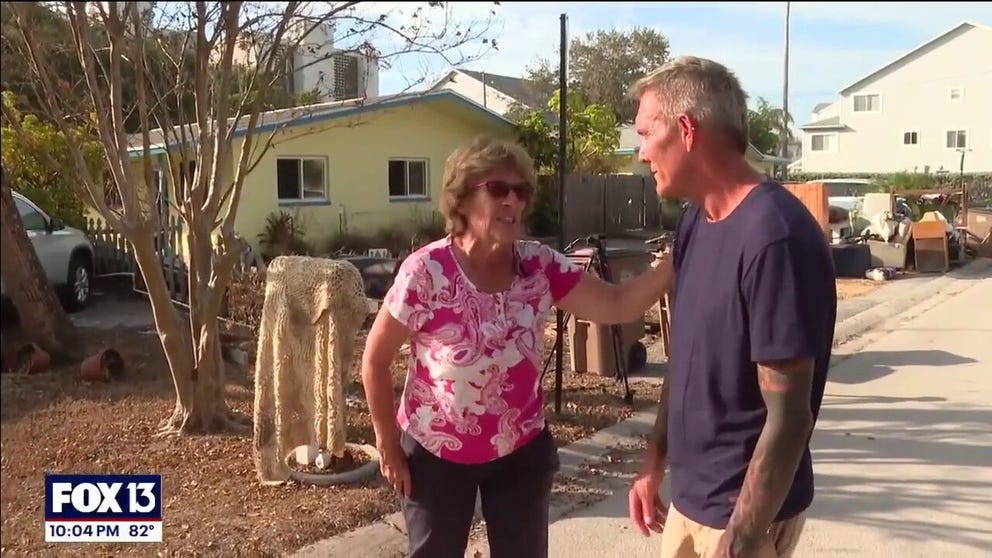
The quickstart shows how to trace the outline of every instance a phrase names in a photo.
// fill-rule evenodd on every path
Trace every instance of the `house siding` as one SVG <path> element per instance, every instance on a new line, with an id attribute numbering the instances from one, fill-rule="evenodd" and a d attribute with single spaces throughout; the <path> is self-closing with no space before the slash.
<path id="1" fill-rule="evenodd" d="M 512 139 L 512 129 L 477 111 L 446 99 L 375 111 L 344 119 L 332 120 L 312 126 L 301 126 L 280 131 L 273 146 L 254 170 L 245 179 L 244 190 L 236 221 L 236 229 L 253 246 L 258 247 L 258 234 L 264 230 L 267 216 L 280 211 L 296 216 L 309 241 L 320 245 L 343 232 L 369 234 L 388 226 L 413 224 L 419 219 L 428 219 L 438 209 L 445 162 L 453 150 L 482 133 Z M 319 202 L 281 203 L 277 194 L 277 160 L 281 157 L 316 157 L 325 161 L 327 201 Z M 389 160 L 398 159 L 427 160 L 429 198 L 396 200 L 389 197 Z M 241 142 L 237 141 L 235 151 L 239 153 Z"/>
<path id="2" fill-rule="evenodd" d="M 972 150 L 965 154 L 964 172 L 992 172 L 992 57 L 979 53 L 992 53 L 992 30 L 980 26 L 950 34 L 916 57 L 911 58 L 846 92 L 834 104 L 814 116 L 816 120 L 839 115 L 843 128 L 827 130 L 803 130 L 803 172 L 837 172 L 856 173 L 914 171 L 918 172 L 943 170 L 958 172 L 962 154 L 946 146 L 947 130 L 967 130 L 967 147 Z M 878 93 L 880 105 L 878 112 L 854 112 L 855 96 Z M 828 133 L 834 142 L 829 152 L 812 151 L 814 136 Z M 963 88 L 963 99 L 955 100 L 948 98 L 951 88 Z M 914 132 L 917 145 L 903 145 L 903 134 Z"/>

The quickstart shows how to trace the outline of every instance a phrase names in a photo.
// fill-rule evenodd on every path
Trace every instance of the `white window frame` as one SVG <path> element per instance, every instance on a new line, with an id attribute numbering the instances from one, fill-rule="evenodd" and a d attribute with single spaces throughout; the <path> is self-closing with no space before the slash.
<path id="1" fill-rule="evenodd" d="M 883 102 L 881 93 L 862 93 L 860 94 L 856 94 L 852 96 L 852 112 L 859 114 L 870 114 L 881 113 Z M 857 99 L 860 97 L 877 97 L 878 101 L 878 107 L 874 110 L 857 110 Z"/>
<path id="2" fill-rule="evenodd" d="M 431 199 L 430 163 L 428 158 L 418 157 L 390 157 L 387 161 L 387 173 L 386 180 L 387 196 L 390 201 L 418 201 Z M 404 163 L 406 168 L 405 173 L 405 195 L 396 196 L 391 193 L 390 188 L 390 168 L 392 164 L 397 162 Z M 422 163 L 424 168 L 423 176 L 424 178 L 424 194 L 410 194 L 409 174 L 409 167 L 410 163 Z"/>
<path id="3" fill-rule="evenodd" d="M 944 137 L 944 141 L 945 149 L 952 151 L 963 148 L 968 148 L 970 141 L 970 130 L 966 128 L 950 128 L 945 130 Z M 947 145 L 947 134 L 953 132 L 964 132 L 965 140 L 965 145 L 961 146 L 958 145 L 950 146 Z"/>
<path id="4" fill-rule="evenodd" d="M 965 88 L 962 86 L 955 86 L 953 87 L 949 87 L 947 91 L 947 100 L 954 103 L 963 102 L 965 98 Z M 952 94 L 956 91 L 960 91 L 960 95 L 958 98 L 954 98 Z"/>
<path id="5" fill-rule="evenodd" d="M 920 131 L 917 129 L 913 129 L 909 130 L 904 130 L 901 135 L 900 140 L 901 145 L 906 148 L 918 148 L 920 145 Z M 916 143 L 906 143 L 905 139 L 906 134 L 916 134 Z"/>
<path id="6" fill-rule="evenodd" d="M 303 155 L 284 155 L 276 157 L 275 183 L 277 198 L 279 205 L 286 205 L 326 204 L 330 201 L 328 192 L 329 186 L 329 158 L 325 156 Z M 300 187 L 299 197 L 287 198 L 281 197 L 279 191 L 279 161 L 293 161 L 298 162 L 298 175 Z M 323 169 L 321 191 L 320 196 L 312 196 L 308 197 L 306 194 L 307 190 L 304 182 L 303 162 L 312 160 L 320 162 Z"/>
<path id="7" fill-rule="evenodd" d="M 836 153 L 838 150 L 839 134 L 835 133 L 815 133 L 810 135 L 810 147 L 809 145 L 810 152 L 819 153 Z M 830 148 L 826 149 L 814 149 L 814 140 L 817 136 L 830 137 Z"/>

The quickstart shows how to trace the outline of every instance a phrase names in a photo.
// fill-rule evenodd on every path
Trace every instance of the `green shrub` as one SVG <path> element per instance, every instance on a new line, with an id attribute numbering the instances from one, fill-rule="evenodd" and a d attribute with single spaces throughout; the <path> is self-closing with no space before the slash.
<path id="1" fill-rule="evenodd" d="M 62 219 L 67 225 L 78 228 L 85 228 L 85 210 L 87 206 L 79 195 L 83 185 L 82 179 L 78 174 L 63 133 L 55 124 L 44 121 L 34 114 L 21 114 L 16 110 L 12 92 L 4 91 L 3 103 L 14 112 L 26 137 L 22 137 L 10 122 L 5 122 L 0 131 L 0 150 L 2 154 L 2 163 L 13 189 L 26 196 L 50 215 Z M 102 144 L 92 135 L 79 130 L 75 139 L 81 143 L 91 176 L 103 180 L 105 167 Z"/>

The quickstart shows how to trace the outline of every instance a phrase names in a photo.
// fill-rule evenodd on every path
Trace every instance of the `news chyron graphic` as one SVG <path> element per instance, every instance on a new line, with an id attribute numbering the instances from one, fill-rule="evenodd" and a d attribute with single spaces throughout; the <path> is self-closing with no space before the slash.
<path id="1" fill-rule="evenodd" d="M 50 474 L 45 477 L 46 500 L 45 505 L 45 542 L 162 542 L 162 475 L 99 475 L 77 474 Z"/>

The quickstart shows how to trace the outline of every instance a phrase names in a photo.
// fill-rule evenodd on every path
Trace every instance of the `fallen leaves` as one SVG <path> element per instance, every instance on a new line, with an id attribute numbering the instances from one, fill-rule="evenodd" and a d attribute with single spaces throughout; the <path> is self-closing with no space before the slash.
<path id="1" fill-rule="evenodd" d="M 149 549 L 127 544 L 46 545 L 42 523 L 44 492 L 41 476 L 46 472 L 162 473 L 164 537 L 158 556 L 190 556 L 283 555 L 316 541 L 374 522 L 400 509 L 394 493 L 379 477 L 359 485 L 324 488 L 294 484 L 267 488 L 257 484 L 250 435 L 154 439 L 160 421 L 171 413 L 176 399 L 157 337 L 134 330 L 120 330 L 84 331 L 93 345 L 118 346 L 129 370 L 125 381 L 90 386 L 78 381 L 78 367 L 53 368 L 50 372 L 28 376 L 3 375 L 0 379 L 2 435 L 2 507 L 2 555 L 9 556 L 113 555 L 120 556 L 146 555 Z M 610 378 L 565 370 L 562 415 L 553 413 L 554 372 L 550 369 L 545 382 L 547 421 L 559 446 L 566 445 L 628 417 L 635 411 L 622 404 L 622 384 Z M 347 426 L 350 442 L 374 444 L 374 435 L 357 370 L 364 334 L 358 336 L 355 368 L 349 373 Z M 244 378 L 232 378 L 228 390 L 231 409 L 252 417 L 251 370 Z M 637 385 L 638 409 L 653 408 L 658 394 L 657 386 Z M 396 394 L 402 390 L 407 358 L 401 353 L 393 364 Z M 586 498 L 595 498 L 595 488 L 587 487 L 571 491 Z M 567 479 L 556 485 L 556 495 L 568 493 Z"/>

